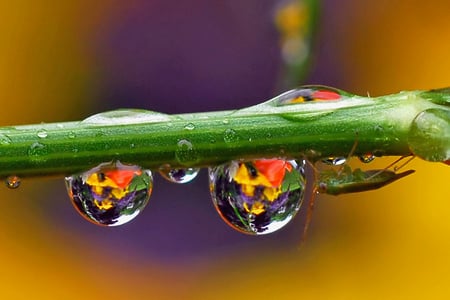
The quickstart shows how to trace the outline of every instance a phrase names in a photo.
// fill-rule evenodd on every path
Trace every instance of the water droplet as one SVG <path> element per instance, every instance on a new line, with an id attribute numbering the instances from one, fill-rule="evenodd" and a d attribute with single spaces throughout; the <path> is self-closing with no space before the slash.
<path id="1" fill-rule="evenodd" d="M 170 169 L 170 167 L 163 167 L 161 168 L 160 169 L 160 174 L 166 179 L 171 182 L 178 183 L 187 183 L 192 181 L 198 174 L 200 169 L 198 168 L 188 168 L 174 169 Z"/>
<path id="2" fill-rule="evenodd" d="M 70 139 L 74 139 L 76 136 L 75 132 L 74 131 L 70 131 L 68 134 L 68 136 Z"/>
<path id="3" fill-rule="evenodd" d="M 241 232 L 256 235 L 267 234 L 275 231 L 286 225 L 298 212 L 304 197 L 305 181 L 304 171 L 305 161 L 298 162 L 291 160 L 287 161 L 282 159 L 262 159 L 250 161 L 235 161 L 214 167 L 209 169 L 210 188 L 212 199 L 216 209 L 228 225 Z"/>
<path id="4" fill-rule="evenodd" d="M 14 175 L 7 177 L 5 181 L 6 186 L 11 189 L 15 189 L 19 187 L 21 183 L 21 179 L 17 176 Z"/>
<path id="5" fill-rule="evenodd" d="M 152 190 L 153 182 L 152 175 L 150 170 L 145 170 L 138 166 L 134 165 L 127 165 L 117 162 L 104 163 L 88 171 L 65 178 L 69 195 L 74 206 L 81 215 L 88 220 L 96 224 L 106 226 L 116 226 L 124 224 L 135 218 L 144 208 L 147 204 Z"/>
<path id="6" fill-rule="evenodd" d="M 11 140 L 8 136 L 4 134 L 0 134 L 0 145 L 10 145 L 12 141 Z"/>
<path id="7" fill-rule="evenodd" d="M 438 162 L 445 161 L 450 159 L 450 112 L 448 109 L 434 108 L 430 108 L 418 114 L 415 118 L 410 128 L 408 136 L 408 145 L 413 154 L 428 161 L 434 161 Z"/>
<path id="8" fill-rule="evenodd" d="M 137 109 L 120 109 L 118 110 L 110 111 L 96 114 L 85 119 L 80 122 L 84 124 L 103 125 L 130 124 L 152 123 L 169 121 L 171 120 L 171 116 L 161 113 L 152 111 Z"/>
<path id="9" fill-rule="evenodd" d="M 197 162 L 199 158 L 196 150 L 193 145 L 190 141 L 185 139 L 182 139 L 178 141 L 176 150 L 175 151 L 175 156 L 179 163 L 184 164 L 188 164 Z"/>
<path id="10" fill-rule="evenodd" d="M 372 153 L 366 153 L 366 154 L 359 156 L 359 160 L 364 163 L 368 163 L 372 162 L 375 158 L 375 155 Z"/>
<path id="11" fill-rule="evenodd" d="M 189 130 L 193 130 L 195 129 L 195 125 L 193 123 L 189 123 L 185 125 L 184 128 L 184 129 Z"/>
<path id="12" fill-rule="evenodd" d="M 231 129 L 226 129 L 224 135 L 224 141 L 227 143 L 237 142 L 239 139 L 239 138 L 235 130 Z"/>
<path id="13" fill-rule="evenodd" d="M 322 159 L 322 162 L 326 163 L 325 164 L 337 166 L 341 165 L 345 163 L 346 163 L 346 157 L 327 157 L 329 158 Z"/>
<path id="14" fill-rule="evenodd" d="M 44 129 L 40 129 L 37 133 L 37 135 L 38 137 L 43 139 L 47 137 L 48 135 L 46 130 Z"/>
<path id="15" fill-rule="evenodd" d="M 222 119 L 222 123 L 226 125 L 227 124 L 229 124 L 229 120 L 228 119 L 224 119 L 223 121 Z"/>
<path id="16" fill-rule="evenodd" d="M 309 86 L 304 86 L 284 93 L 280 95 L 269 101 L 273 101 L 277 106 L 281 106 L 302 103 L 308 102 L 329 101 L 333 101 L 342 100 L 346 93 L 340 90 L 333 88 L 325 86 L 315 85 Z"/>
<path id="17" fill-rule="evenodd" d="M 36 162 L 42 162 L 46 160 L 45 156 L 48 154 L 48 150 L 46 146 L 45 145 L 38 142 L 34 142 L 30 147 L 28 151 L 29 158 L 33 161 Z"/>

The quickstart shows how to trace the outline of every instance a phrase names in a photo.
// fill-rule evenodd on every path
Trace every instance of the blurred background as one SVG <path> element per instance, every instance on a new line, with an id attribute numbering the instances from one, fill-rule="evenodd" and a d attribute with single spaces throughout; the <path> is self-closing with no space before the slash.
<path id="1" fill-rule="evenodd" d="M 320 14 L 315 27 L 312 50 L 308 48 L 312 8 L 300 0 L 293 6 L 285 1 L 165 1 L 161 0 L 99 1 L 66 1 L 14 2 L 1 0 L 0 5 L 0 104 L 0 125 L 79 120 L 98 112 L 118 108 L 131 107 L 173 113 L 234 109 L 259 103 L 301 83 L 330 85 L 356 94 L 376 96 L 406 90 L 439 88 L 450 85 L 450 2 L 443 0 L 374 1 L 320 0 Z M 0 298 L 5 299 L 98 299 L 299 299 L 381 299 L 448 299 L 450 272 L 450 194 L 448 165 L 415 160 L 408 165 L 417 173 L 380 190 L 339 197 L 320 196 L 317 200 L 308 239 L 302 249 L 298 248 L 305 216 L 304 211 L 283 230 L 268 236 L 256 237 L 243 235 L 228 227 L 215 212 L 209 194 L 205 169 L 191 185 L 174 185 L 155 175 L 154 191 L 147 209 L 132 222 L 119 228 L 100 228 L 82 219 L 70 204 L 62 179 L 25 179 L 18 190 L 0 189 L 4 213 L 0 221 Z M 376 160 L 370 167 L 384 167 L 393 158 Z M 311 53 L 310 62 L 305 65 L 305 58 Z M 304 66 L 310 67 L 305 77 Z"/>

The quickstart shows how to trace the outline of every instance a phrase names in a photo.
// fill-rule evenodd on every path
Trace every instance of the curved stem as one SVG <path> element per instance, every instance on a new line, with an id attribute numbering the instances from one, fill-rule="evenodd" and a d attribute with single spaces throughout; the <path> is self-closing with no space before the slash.
<path id="1" fill-rule="evenodd" d="M 448 93 L 444 90 L 424 92 L 412 91 L 374 98 L 356 96 L 337 90 L 333 90 L 341 98 L 330 101 L 312 101 L 298 104 L 284 105 L 290 94 L 298 93 L 299 89 L 287 93 L 261 104 L 240 110 L 172 115 L 140 110 L 122 110 L 100 114 L 79 122 L 72 122 L 0 127 L 0 177 L 15 175 L 22 176 L 67 175 L 88 169 L 103 162 L 114 160 L 135 164 L 152 169 L 167 165 L 172 168 L 209 166 L 236 159 L 248 159 L 266 157 L 283 157 L 292 158 L 305 157 L 313 161 L 322 157 L 335 156 L 347 156 L 357 137 L 359 143 L 353 155 L 362 155 L 369 152 L 378 155 L 409 155 L 419 144 L 415 138 L 422 127 L 414 126 L 416 117 L 425 111 L 438 110 L 441 130 L 448 135 L 450 121 L 448 101 Z M 418 155 L 427 160 L 448 161 L 450 154 L 449 138 L 432 135 L 436 140 L 429 141 L 432 155 Z M 433 148 L 434 143 L 440 144 Z"/>

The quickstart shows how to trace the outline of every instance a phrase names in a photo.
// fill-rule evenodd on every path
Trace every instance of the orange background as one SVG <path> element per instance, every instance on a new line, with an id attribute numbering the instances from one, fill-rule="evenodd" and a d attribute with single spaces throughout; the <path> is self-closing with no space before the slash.
<path id="1" fill-rule="evenodd" d="M 296 244 L 302 230 L 304 214 L 283 230 L 283 243 L 274 242 L 281 234 L 259 238 L 244 236 L 237 241 L 228 237 L 240 234 L 227 228 L 207 233 L 222 245 L 218 253 L 202 252 L 200 256 L 189 253 L 190 246 L 199 243 L 196 236 L 179 226 L 180 235 L 172 242 L 184 258 L 164 258 L 154 253 L 159 246 L 158 242 L 147 241 L 148 255 L 120 243 L 97 241 L 92 234 L 109 235 L 104 229 L 99 230 L 76 215 L 65 195 L 61 180 L 39 179 L 25 180 L 18 190 L 0 189 L 3 213 L 0 223 L 0 255 L 2 262 L 0 273 L 0 298 L 5 299 L 95 299 L 99 298 L 120 299 L 255 299 L 351 299 L 448 298 L 450 273 L 450 190 L 448 186 L 449 170 L 444 164 L 426 162 L 416 159 L 407 166 L 417 170 L 415 174 L 381 190 L 339 197 L 319 196 L 308 240 L 302 249 L 298 250 Z M 66 1 L 61 4 L 44 3 L 37 5 L 3 1 L 0 5 L 0 77 L 1 125 L 49 122 L 82 119 L 95 111 L 95 101 L 102 98 L 102 75 L 91 46 L 99 32 L 105 32 L 131 10 L 138 11 L 142 3 L 138 1 L 121 2 L 101 1 L 94 5 L 89 1 Z M 323 11 L 316 48 L 315 63 L 308 82 L 332 85 L 357 94 L 374 96 L 406 90 L 438 88 L 450 85 L 450 22 L 448 1 L 331 1 L 323 1 Z M 137 220 L 121 229 L 112 234 L 133 235 L 131 242 L 137 245 L 146 237 L 145 231 L 160 226 L 162 236 L 166 225 L 178 221 L 152 213 L 152 198 L 149 206 L 139 218 L 154 218 L 160 223 L 147 223 Z M 198 193 L 197 187 L 177 186 L 177 191 L 185 197 L 170 209 L 177 210 L 191 203 L 210 200 L 188 195 Z M 184 221 L 201 223 L 196 230 L 208 230 L 208 222 L 187 217 Z M 370 166 L 383 168 L 391 159 L 382 159 Z M 213 209 L 206 209 L 205 214 L 215 218 Z M 66 216 L 75 222 L 73 226 L 64 222 Z M 205 181 L 198 189 L 208 189 Z M 203 236 L 202 242 L 208 242 L 208 236 Z M 167 196 L 165 202 L 176 201 Z"/>

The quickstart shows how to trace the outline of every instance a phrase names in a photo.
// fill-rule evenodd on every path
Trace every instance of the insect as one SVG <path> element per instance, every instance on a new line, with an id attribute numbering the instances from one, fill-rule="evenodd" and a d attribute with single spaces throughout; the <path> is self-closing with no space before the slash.
<path id="1" fill-rule="evenodd" d="M 380 188 L 415 172 L 415 170 L 408 170 L 401 173 L 396 172 L 410 162 L 415 157 L 412 156 L 405 162 L 399 166 L 395 165 L 409 156 L 403 156 L 393 162 L 383 169 L 375 170 L 368 170 L 364 171 L 359 168 L 353 170 L 346 162 L 337 170 L 332 169 L 319 171 L 311 164 L 315 172 L 314 192 L 309 204 L 301 244 L 305 241 L 308 229 L 312 218 L 312 214 L 314 207 L 316 194 L 321 193 L 336 195 L 374 190 Z M 358 143 L 356 141 L 346 161 L 352 156 Z M 389 170 L 392 166 L 394 170 Z"/>

